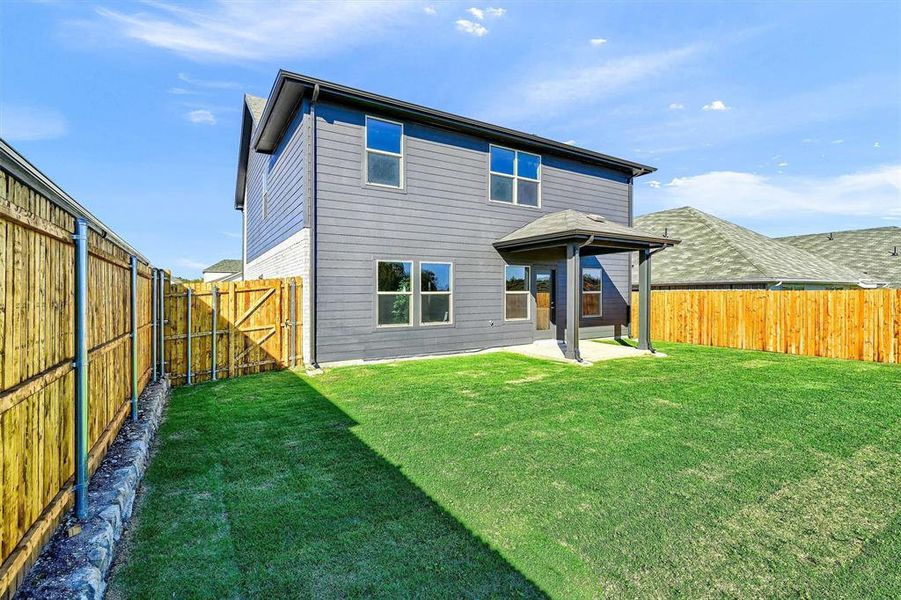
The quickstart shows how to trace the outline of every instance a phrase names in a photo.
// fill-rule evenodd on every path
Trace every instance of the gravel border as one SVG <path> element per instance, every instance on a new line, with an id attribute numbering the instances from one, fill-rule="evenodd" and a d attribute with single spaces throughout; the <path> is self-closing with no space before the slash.
<path id="1" fill-rule="evenodd" d="M 168 379 L 163 379 L 154 384 L 149 384 L 139 399 L 139 420 L 133 423 L 128 416 L 101 464 L 90 480 L 88 492 L 89 514 L 85 523 L 79 523 L 71 512 L 58 527 L 14 597 L 22 600 L 44 598 L 102 599 L 106 588 L 106 579 L 114 557 L 115 546 L 122 534 L 124 526 L 131 516 L 136 493 L 148 465 L 153 440 L 169 398 L 170 387 Z"/>

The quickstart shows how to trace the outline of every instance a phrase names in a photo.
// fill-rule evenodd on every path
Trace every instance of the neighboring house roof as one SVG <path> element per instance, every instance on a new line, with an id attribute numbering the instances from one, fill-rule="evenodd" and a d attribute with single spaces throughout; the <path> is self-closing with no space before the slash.
<path id="1" fill-rule="evenodd" d="M 601 215 L 583 213 L 572 209 L 568 209 L 540 217 L 496 241 L 493 245 L 499 249 L 510 249 L 536 243 L 548 243 L 580 237 L 598 242 L 633 242 L 644 245 L 658 246 L 679 244 L 679 240 L 652 234 L 630 227 L 609 221 Z"/>
<path id="2" fill-rule="evenodd" d="M 652 285 L 673 285 L 739 283 L 800 283 L 857 284 L 864 278 L 861 273 L 800 249 L 690 207 L 682 207 L 641 216 L 634 219 L 635 226 L 657 235 L 675 237 L 683 240 L 680 245 L 655 256 L 652 262 Z M 633 281 L 638 270 L 633 264 Z"/>
<path id="3" fill-rule="evenodd" d="M 243 174 L 250 149 L 267 154 L 274 152 L 303 98 L 307 96 L 336 101 L 379 112 L 481 137 L 504 143 L 515 145 L 520 149 L 552 154 L 610 168 L 633 177 L 653 172 L 656 168 L 561 142 L 392 98 L 280 69 L 261 116 L 257 119 L 253 115 L 248 102 L 249 97 L 245 95 L 245 106 L 249 106 L 245 114 L 239 160 L 239 182 L 243 181 Z M 235 208 L 243 207 L 243 187 L 236 190 Z M 244 131 L 253 129 L 253 139 L 245 138 Z M 258 121 L 257 128 L 251 126 Z"/>
<path id="4" fill-rule="evenodd" d="M 264 111 L 266 104 L 266 99 L 248 94 L 245 94 L 244 99 L 246 105 L 255 123 L 258 122 Z"/>
<path id="5" fill-rule="evenodd" d="M 862 272 L 866 278 L 896 286 L 901 286 L 901 227 L 894 226 L 852 230 L 775 238 L 780 241 L 845 266 Z"/>
<path id="6" fill-rule="evenodd" d="M 204 269 L 203 273 L 240 273 L 243 269 L 243 263 L 241 259 L 224 259 Z"/>

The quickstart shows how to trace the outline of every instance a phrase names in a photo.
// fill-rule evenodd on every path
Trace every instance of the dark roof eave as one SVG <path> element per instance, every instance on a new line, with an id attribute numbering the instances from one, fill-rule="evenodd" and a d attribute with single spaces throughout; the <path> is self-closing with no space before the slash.
<path id="1" fill-rule="evenodd" d="M 241 133 L 239 144 L 239 154 L 235 193 L 234 208 L 237 210 L 243 210 L 245 198 L 246 179 L 250 148 L 250 142 L 253 125 L 253 119 L 245 98 L 244 105 Z"/>
<path id="2" fill-rule="evenodd" d="M 656 168 L 570 145 L 560 142 L 449 113 L 287 71 L 280 70 L 271 92 L 252 143 L 254 150 L 267 154 L 275 151 L 301 98 L 319 84 L 321 97 L 338 98 L 354 104 L 377 108 L 391 113 L 410 117 L 442 127 L 482 135 L 547 151 L 586 162 L 598 164 L 624 172 L 634 177 L 654 172 Z"/>
<path id="3" fill-rule="evenodd" d="M 548 235 L 536 236 L 506 241 L 500 239 L 492 244 L 497 250 L 507 250 L 527 246 L 543 245 L 548 246 L 559 245 L 571 241 L 584 241 L 594 238 L 590 245 L 597 246 L 603 246 L 605 242 L 612 245 L 634 245 L 640 247 L 658 248 L 677 245 L 681 240 L 665 238 L 653 238 L 635 237 L 623 235 L 617 236 L 596 234 L 589 231 L 575 230 Z"/>

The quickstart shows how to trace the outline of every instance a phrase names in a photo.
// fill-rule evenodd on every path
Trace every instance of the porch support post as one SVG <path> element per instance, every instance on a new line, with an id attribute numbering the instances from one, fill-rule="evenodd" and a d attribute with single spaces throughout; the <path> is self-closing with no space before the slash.
<path id="1" fill-rule="evenodd" d="M 566 250 L 567 261 L 566 278 L 566 338 L 565 357 L 572 360 L 581 361 L 579 345 L 580 298 L 581 294 L 580 277 L 580 246 L 575 243 L 569 243 Z"/>
<path id="2" fill-rule="evenodd" d="M 645 350 L 654 351 L 651 343 L 650 332 L 650 305 L 651 283 L 651 251 L 648 249 L 639 250 L 639 328 L 638 349 Z"/>

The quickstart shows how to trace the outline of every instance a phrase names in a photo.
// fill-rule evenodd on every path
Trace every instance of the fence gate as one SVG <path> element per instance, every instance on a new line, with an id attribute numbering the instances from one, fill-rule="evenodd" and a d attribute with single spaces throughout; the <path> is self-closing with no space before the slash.
<path id="1" fill-rule="evenodd" d="M 302 363 L 301 314 L 302 278 L 275 279 L 211 283 L 172 283 L 167 275 L 164 285 L 165 291 L 164 339 L 165 369 L 175 386 L 233 377 L 289 367 Z"/>

